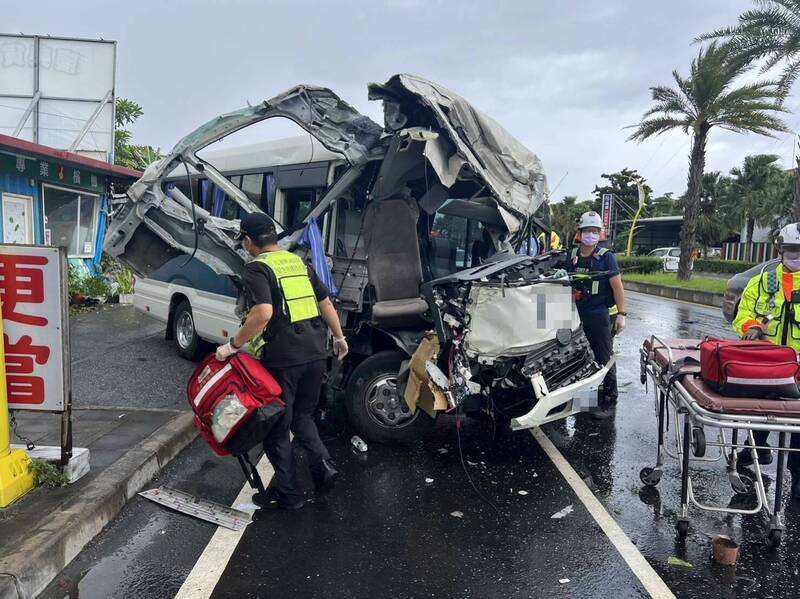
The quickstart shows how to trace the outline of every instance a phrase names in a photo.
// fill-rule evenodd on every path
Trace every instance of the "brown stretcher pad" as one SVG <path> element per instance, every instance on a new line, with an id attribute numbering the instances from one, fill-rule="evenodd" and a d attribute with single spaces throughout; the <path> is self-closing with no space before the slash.
<path id="1" fill-rule="evenodd" d="M 670 356 L 667 347 L 671 350 L 673 362 L 688 358 L 679 370 L 680 382 L 686 390 L 703 409 L 719 413 L 757 416 L 800 417 L 800 400 L 772 400 L 774 399 L 728 397 L 718 394 L 705 384 L 699 376 L 700 370 L 700 339 L 665 338 L 662 345 L 657 339 L 651 347 L 651 339 L 646 339 L 642 346 L 648 354 L 652 348 L 655 363 L 662 368 L 668 368 L 670 364 Z"/>

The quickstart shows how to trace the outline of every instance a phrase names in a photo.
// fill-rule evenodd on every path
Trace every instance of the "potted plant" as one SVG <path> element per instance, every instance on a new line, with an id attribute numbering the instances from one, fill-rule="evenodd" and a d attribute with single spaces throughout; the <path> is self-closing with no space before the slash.
<path id="1" fill-rule="evenodd" d="M 117 289 L 119 296 L 119 304 L 133 304 L 134 282 L 134 277 L 132 272 L 127 269 L 123 269 L 116 275 Z"/>
<path id="2" fill-rule="evenodd" d="M 78 267 L 73 264 L 69 264 L 68 281 L 68 291 L 70 299 L 70 303 L 77 305 L 83 304 L 86 300 L 86 287 L 84 279 L 81 275 Z"/>
<path id="3" fill-rule="evenodd" d="M 105 303 L 108 297 L 109 287 L 104 275 L 96 275 L 85 279 L 85 291 L 86 295 L 97 303 Z"/>

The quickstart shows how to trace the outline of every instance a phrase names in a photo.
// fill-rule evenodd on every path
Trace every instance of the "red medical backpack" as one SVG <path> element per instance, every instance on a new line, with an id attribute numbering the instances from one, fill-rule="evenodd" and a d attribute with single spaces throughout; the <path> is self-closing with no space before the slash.
<path id="1" fill-rule="evenodd" d="M 734 341 L 706 340 L 700 344 L 701 364 L 701 376 L 704 382 L 720 394 L 735 397 L 776 398 L 800 398 L 800 389 L 797 382 L 800 377 L 800 366 L 797 353 L 792 347 L 773 344 L 767 341 Z"/>
<path id="2" fill-rule="evenodd" d="M 195 422 L 200 434 L 218 456 L 241 455 L 263 440 L 286 407 L 280 397 L 282 389 L 269 372 L 251 355 L 239 352 L 226 361 L 218 361 L 213 353 L 204 359 L 191 376 L 187 388 L 187 397 L 190 405 L 195 414 Z"/>

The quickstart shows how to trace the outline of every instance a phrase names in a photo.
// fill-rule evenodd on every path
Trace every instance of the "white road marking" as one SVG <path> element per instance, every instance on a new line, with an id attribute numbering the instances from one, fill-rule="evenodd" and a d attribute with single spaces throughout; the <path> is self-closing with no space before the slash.
<path id="1" fill-rule="evenodd" d="M 240 531 L 235 531 L 219 527 L 208 544 L 187 578 L 176 595 L 175 599 L 206 599 L 210 597 L 230 560 L 247 527 Z M 264 455 L 257 465 L 257 469 L 263 481 L 270 481 L 275 471 Z M 243 504 L 249 502 L 254 491 L 246 482 L 232 505 Z"/>
<path id="2" fill-rule="evenodd" d="M 541 429 L 535 428 L 530 432 L 557 468 L 623 559 L 651 596 L 655 599 L 675 599 L 674 594 L 650 565 L 638 549 L 630 540 L 577 473 Z"/>

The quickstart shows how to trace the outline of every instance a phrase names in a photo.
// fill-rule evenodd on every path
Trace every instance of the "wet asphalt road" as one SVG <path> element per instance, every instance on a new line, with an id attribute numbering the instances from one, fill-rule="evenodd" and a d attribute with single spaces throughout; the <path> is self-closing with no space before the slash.
<path id="1" fill-rule="evenodd" d="M 648 594 L 528 432 L 507 433 L 494 440 L 486 422 L 467 421 L 462 429 L 464 457 L 475 484 L 498 509 L 498 513 L 472 491 L 462 469 L 453 418 L 442 418 L 429 438 L 409 448 L 372 445 L 364 458 L 352 453 L 337 420 L 324 425 L 328 444 L 344 475 L 333 495 L 296 513 L 259 512 L 248 528 L 215 591 L 213 597 L 640 597 Z M 597 422 L 584 415 L 547 426 L 547 434 L 678 597 L 793 597 L 799 595 L 800 508 L 789 507 L 784 546 L 772 553 L 763 546 L 766 519 L 762 516 L 725 518 L 691 511 L 692 526 L 685 549 L 674 542 L 674 522 L 679 503 L 678 465 L 668 462 L 660 487 L 643 490 L 637 476 L 640 468 L 655 462 L 655 421 L 652 398 L 639 383 L 638 349 L 646 335 L 701 337 L 730 335 L 720 311 L 631 293 L 627 331 L 618 339 L 621 397 L 615 419 Z M 136 498 L 46 591 L 42 597 L 173 597 L 215 530 L 210 525 Z M 139 401 L 166 408 L 184 404 L 183 385 L 193 366 L 180 359 L 148 323 L 128 315 L 137 332 L 85 364 L 101 371 L 87 374 L 79 364 L 74 373 L 90 386 L 93 376 L 109 386 L 120 375 L 130 388 L 104 401 Z M 163 471 L 153 486 L 164 484 L 230 505 L 244 483 L 235 462 L 217 458 L 198 440 Z M 728 533 L 742 544 L 737 567 L 719 567 L 710 561 L 710 535 Z M 726 481 L 711 471 L 697 476 L 698 496 L 727 503 L 733 496 Z M 146 376 L 126 376 L 125 353 L 148 359 Z M 666 565 L 673 555 L 689 562 L 693 568 Z M 574 511 L 560 520 L 550 516 L 569 505 Z M 89 404 L 103 399 L 86 392 L 80 400 Z M 116 337 L 124 339 L 125 322 Z"/>

